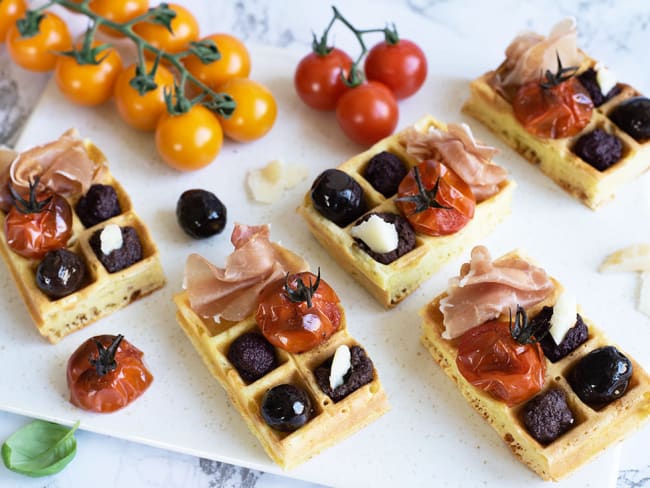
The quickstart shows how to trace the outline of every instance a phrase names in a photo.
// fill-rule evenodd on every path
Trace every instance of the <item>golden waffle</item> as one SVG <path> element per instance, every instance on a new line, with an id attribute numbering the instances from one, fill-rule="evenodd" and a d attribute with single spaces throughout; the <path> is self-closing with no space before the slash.
<path id="1" fill-rule="evenodd" d="M 388 400 L 375 369 L 373 381 L 361 387 L 337 403 L 333 402 L 318 386 L 313 371 L 334 354 L 337 347 L 344 344 L 350 346 L 359 345 L 347 332 L 344 312 L 341 306 L 341 327 L 326 342 L 309 351 L 299 354 L 292 354 L 276 347 L 276 354 L 279 366 L 253 383 L 247 385 L 227 357 L 228 349 L 234 340 L 246 332 L 259 331 L 253 315 L 239 323 L 222 320 L 219 324 L 210 319 L 203 319 L 191 309 L 187 292 L 182 292 L 173 297 L 177 307 L 176 318 L 211 373 L 223 386 L 235 407 L 240 413 L 271 459 L 284 469 L 290 469 L 307 460 L 372 422 L 389 410 Z M 299 386 L 309 393 L 314 411 L 312 418 L 295 432 L 280 432 L 268 426 L 261 415 L 260 408 L 262 397 L 268 389 L 285 382 Z"/>
<path id="2" fill-rule="evenodd" d="M 510 212 L 510 205 L 515 182 L 508 180 L 501 184 L 498 193 L 476 205 L 474 216 L 466 226 L 454 234 L 434 237 L 421 234 L 416 234 L 416 248 L 387 265 L 377 262 L 358 246 L 349 232 L 356 222 L 342 228 L 321 215 L 313 206 L 309 191 L 297 210 L 306 221 L 311 232 L 340 265 L 386 307 L 393 307 L 407 296 L 446 263 L 461 254 L 490 233 Z M 367 213 L 380 212 L 400 213 L 394 202 L 396 195 L 387 198 L 377 191 L 372 186 L 362 175 L 369 160 L 375 155 L 385 150 L 396 155 L 410 168 L 420 162 L 408 154 L 399 141 L 402 133 L 398 133 L 382 140 L 366 151 L 341 164 L 338 169 L 347 173 L 359 183 L 365 192 L 368 209 Z M 413 125 L 416 130 L 423 133 L 431 126 L 444 130 L 445 126 L 430 116 L 426 116 Z"/>
<path id="3" fill-rule="evenodd" d="M 586 354 L 595 349 L 612 344 L 598 328 L 579 311 L 590 332 L 587 341 L 557 363 L 546 360 L 546 379 L 543 391 L 553 388 L 560 388 L 566 395 L 568 404 L 574 415 L 575 423 L 568 431 L 546 446 L 541 444 L 529 434 L 521 420 L 521 414 L 525 403 L 511 407 L 470 384 L 460 373 L 456 365 L 457 348 L 454 341 L 445 340 L 440 336 L 444 330 L 443 317 L 439 309 L 440 300 L 447 294 L 443 293 L 420 311 L 423 320 L 421 341 L 446 374 L 454 381 L 462 394 L 480 415 L 488 421 L 518 458 L 544 480 L 559 480 L 589 461 L 609 446 L 640 427 L 650 416 L 650 377 L 636 361 L 616 346 L 632 362 L 633 372 L 627 392 L 621 397 L 599 410 L 595 410 L 583 403 L 573 391 L 566 377 L 574 364 Z M 555 293 L 543 302 L 527 310 L 529 317 L 534 317 L 544 305 L 553 306 L 562 286 L 554 279 Z"/>
<path id="4" fill-rule="evenodd" d="M 59 299 L 51 299 L 40 291 L 36 284 L 35 274 L 39 261 L 25 258 L 12 251 L 7 244 L 4 231 L 0 232 L 0 250 L 32 318 L 41 334 L 54 344 L 65 336 L 88 325 L 96 320 L 117 310 L 163 286 L 166 280 L 159 260 L 158 250 L 147 228 L 134 211 L 128 195 L 124 189 L 113 177 L 106 167 L 99 183 L 114 186 L 122 210 L 121 214 L 89 228 L 85 228 L 73 210 L 79 197 L 68 199 L 73 211 L 73 233 L 66 247 L 80 256 L 86 265 L 86 284 L 78 291 Z M 136 230 L 142 245 L 144 259 L 118 272 L 108 273 L 96 256 L 88 241 L 93 233 L 111 223 L 121 226 L 132 226 Z M 89 141 L 85 139 L 84 144 L 91 158 L 98 163 L 105 163 L 106 159 L 102 152 Z M 0 228 L 4 229 L 5 215 L 0 212 Z"/>
<path id="5" fill-rule="evenodd" d="M 614 198 L 615 194 L 621 186 L 650 168 L 650 140 L 643 143 L 637 141 L 618 127 L 608 118 L 608 114 L 620 103 L 627 99 L 641 94 L 628 85 L 619 83 L 620 93 L 600 106 L 595 108 L 590 122 L 580 133 L 572 137 L 554 139 L 537 137 L 526 130 L 515 118 L 511 103 L 495 90 L 490 82 L 495 75 L 495 71 L 490 71 L 472 82 L 470 86 L 470 97 L 463 106 L 463 111 L 476 118 L 530 162 L 539 166 L 542 172 L 555 181 L 558 185 L 593 209 Z M 600 128 L 620 138 L 623 145 L 622 158 L 604 171 L 597 170 L 572 152 L 572 148 L 580 136 L 596 129 Z M 597 63 L 587 57 L 580 70 L 581 72 Z"/>

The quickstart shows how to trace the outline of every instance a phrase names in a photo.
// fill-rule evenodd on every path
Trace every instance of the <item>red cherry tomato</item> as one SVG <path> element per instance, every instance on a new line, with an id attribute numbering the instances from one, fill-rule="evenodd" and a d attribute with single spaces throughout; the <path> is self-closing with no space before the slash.
<path id="1" fill-rule="evenodd" d="M 521 344 L 512 337 L 509 323 L 497 321 L 490 321 L 466 331 L 458 340 L 458 352 L 456 363 L 461 374 L 473 385 L 506 402 L 508 406 L 516 405 L 529 399 L 541 390 L 545 382 L 546 363 L 540 344 Z"/>
<path id="2" fill-rule="evenodd" d="M 18 254 L 29 259 L 40 259 L 49 251 L 65 247 L 72 233 L 72 211 L 67 201 L 61 195 L 44 192 L 36 195 L 34 204 L 26 200 L 17 200 L 6 216 L 4 228 L 6 240 L 9 247 Z M 31 191 L 36 192 L 35 184 Z"/>
<path id="3" fill-rule="evenodd" d="M 384 41 L 377 44 L 369 51 L 365 61 L 364 69 L 368 79 L 383 83 L 391 90 L 397 99 L 407 98 L 419 90 L 427 77 L 427 64 L 426 57 L 420 47 L 408 40 L 400 39 L 394 44 Z"/>
<path id="4" fill-rule="evenodd" d="M 470 187 L 454 172 L 443 164 L 434 160 L 426 160 L 417 165 L 420 179 L 429 197 L 421 195 L 416 181 L 414 167 L 410 170 L 398 187 L 398 197 L 396 204 L 400 211 L 409 221 L 416 232 L 434 236 L 453 234 L 463 228 L 473 218 L 475 207 L 475 199 Z M 439 181 L 437 193 L 432 195 L 437 181 Z M 423 209 L 417 212 L 420 202 Z M 411 201 L 416 197 L 419 201 Z"/>
<path id="5" fill-rule="evenodd" d="M 260 295 L 255 319 L 263 334 L 270 343 L 291 353 L 299 353 L 312 349 L 326 340 L 339 328 L 341 320 L 340 300 L 332 288 L 324 281 L 319 279 L 311 272 L 301 272 L 278 280 L 266 286 Z M 306 297 L 305 286 L 314 289 L 308 301 Z"/>
<path id="6" fill-rule="evenodd" d="M 399 114 L 397 103 L 391 91 L 383 84 L 373 81 L 369 81 L 347 91 L 340 97 L 336 107 L 336 118 L 343 132 L 351 139 L 360 144 L 368 146 L 391 134 L 397 125 Z"/>
<path id="7" fill-rule="evenodd" d="M 317 110 L 335 110 L 338 99 L 349 89 L 342 79 L 347 76 L 352 66 L 352 59 L 343 51 L 337 48 L 332 48 L 329 52 L 323 55 L 313 52 L 302 58 L 297 67 L 294 76 L 294 86 L 298 95 L 305 104 Z"/>
<path id="8" fill-rule="evenodd" d="M 140 396 L 152 383 L 153 377 L 141 360 L 144 353 L 122 338 L 124 336 L 100 335 L 86 340 L 70 357 L 67 366 L 67 380 L 71 403 L 85 410 L 101 413 L 108 413 L 123 408 Z"/>
<path id="9" fill-rule="evenodd" d="M 580 132 L 590 121 L 593 110 L 593 103 L 587 91 L 576 78 L 573 77 L 556 85 L 545 88 L 537 82 L 533 82 L 522 85 L 517 91 L 512 101 L 513 110 L 516 118 L 527 131 L 539 137 L 556 139 L 573 136 Z"/>

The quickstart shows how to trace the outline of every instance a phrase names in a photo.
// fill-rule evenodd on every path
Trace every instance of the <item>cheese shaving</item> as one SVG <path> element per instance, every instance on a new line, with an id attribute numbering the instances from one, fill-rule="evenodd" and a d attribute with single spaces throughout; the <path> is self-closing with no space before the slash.
<path id="1" fill-rule="evenodd" d="M 650 272 L 645 272 L 640 274 L 641 280 L 640 292 L 639 297 L 638 310 L 646 315 L 650 318 Z"/>
<path id="2" fill-rule="evenodd" d="M 333 390 L 344 384 L 344 378 L 351 367 L 351 358 L 350 349 L 345 345 L 341 345 L 336 350 L 332 362 L 329 380 L 330 386 Z"/>
<path id="3" fill-rule="evenodd" d="M 262 203 L 272 203 L 278 200 L 285 190 L 292 188 L 307 177 L 308 173 L 306 167 L 299 165 L 293 165 L 285 164 L 279 160 L 273 160 L 264 167 L 248 171 L 246 182 L 252 198 L 256 201 Z"/>
<path id="4" fill-rule="evenodd" d="M 611 254 L 604 260 L 599 269 L 600 272 L 642 271 L 646 272 L 650 272 L 650 244 L 635 244 L 617 251 Z"/>

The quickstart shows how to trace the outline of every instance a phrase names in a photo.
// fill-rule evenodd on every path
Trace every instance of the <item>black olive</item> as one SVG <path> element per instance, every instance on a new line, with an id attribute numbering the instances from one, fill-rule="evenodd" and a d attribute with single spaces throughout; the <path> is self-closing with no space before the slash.
<path id="1" fill-rule="evenodd" d="M 281 384 L 270 389 L 264 394 L 261 405 L 261 410 L 262 416 L 268 425 L 277 430 L 284 432 L 288 432 L 295 431 L 306 423 L 311 416 L 312 412 L 311 400 L 306 392 L 302 389 L 290 384 Z"/>
<path id="2" fill-rule="evenodd" d="M 83 285 L 86 274 L 86 267 L 84 261 L 75 253 L 66 249 L 60 249 L 48 252 L 38 266 L 36 272 L 36 283 L 39 289 L 50 298 L 56 299 L 64 297 L 80 289 Z"/>
<path id="3" fill-rule="evenodd" d="M 359 183 L 346 173 L 337 169 L 329 169 L 320 174 L 314 182 L 311 189 L 311 197 L 314 207 L 326 218 L 341 227 L 346 226 L 361 216 L 367 210 L 364 198 L 364 192 Z"/>
<path id="4" fill-rule="evenodd" d="M 650 99 L 640 96 L 627 99 L 614 108 L 609 115 L 610 119 L 620 128 L 638 141 L 650 139 Z"/>
<path id="5" fill-rule="evenodd" d="M 192 189 L 184 192 L 180 197 L 177 203 L 176 214 L 178 222 L 182 229 L 190 236 L 194 238 L 206 238 L 220 233 L 224 230 L 227 220 L 227 212 L 226 208 L 219 198 L 211 192 L 200 189 Z"/>
<path id="6" fill-rule="evenodd" d="M 274 369 L 276 365 L 275 351 L 273 346 L 260 334 L 256 333 L 246 333 L 237 338 L 231 345 L 227 354 L 228 359 L 238 371 L 241 377 L 245 382 L 252 383 Z"/>
<path id="7" fill-rule="evenodd" d="M 623 151 L 623 145 L 621 139 L 615 135 L 610 134 L 599 128 L 581 136 L 574 145 L 573 150 L 578 156 L 593 167 L 600 171 L 604 171 L 621 159 Z"/>
<path id="8" fill-rule="evenodd" d="M 632 365 L 629 359 L 613 346 L 606 346 L 592 351 L 579 360 L 568 375 L 569 382 L 575 392 L 583 402 L 594 408 L 599 408 L 622 396 L 626 392 L 632 372 Z"/>
<path id="9" fill-rule="evenodd" d="M 87 193 L 79 199 L 75 208 L 76 212 L 84 226 L 88 228 L 115 216 L 121 214 L 121 209 L 115 189 L 111 185 L 94 184 L 89 189 Z"/>
<path id="10" fill-rule="evenodd" d="M 363 174 L 364 178 L 378 191 L 387 198 L 397 193 L 398 189 L 400 183 L 407 173 L 407 168 L 399 157 L 387 151 L 382 151 L 371 158 Z"/>

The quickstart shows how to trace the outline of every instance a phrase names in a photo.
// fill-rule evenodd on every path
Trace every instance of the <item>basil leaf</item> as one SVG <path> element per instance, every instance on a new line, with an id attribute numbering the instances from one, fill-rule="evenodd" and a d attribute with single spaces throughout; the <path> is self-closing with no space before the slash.
<path id="1" fill-rule="evenodd" d="M 5 466 L 11 470 L 32 477 L 38 477 L 50 475 L 60 472 L 74 457 L 76 453 L 76 441 L 74 434 L 79 425 L 79 421 L 71 428 L 54 423 L 40 420 L 36 420 L 21 428 L 10 436 L 2 446 L 2 456 Z"/>

